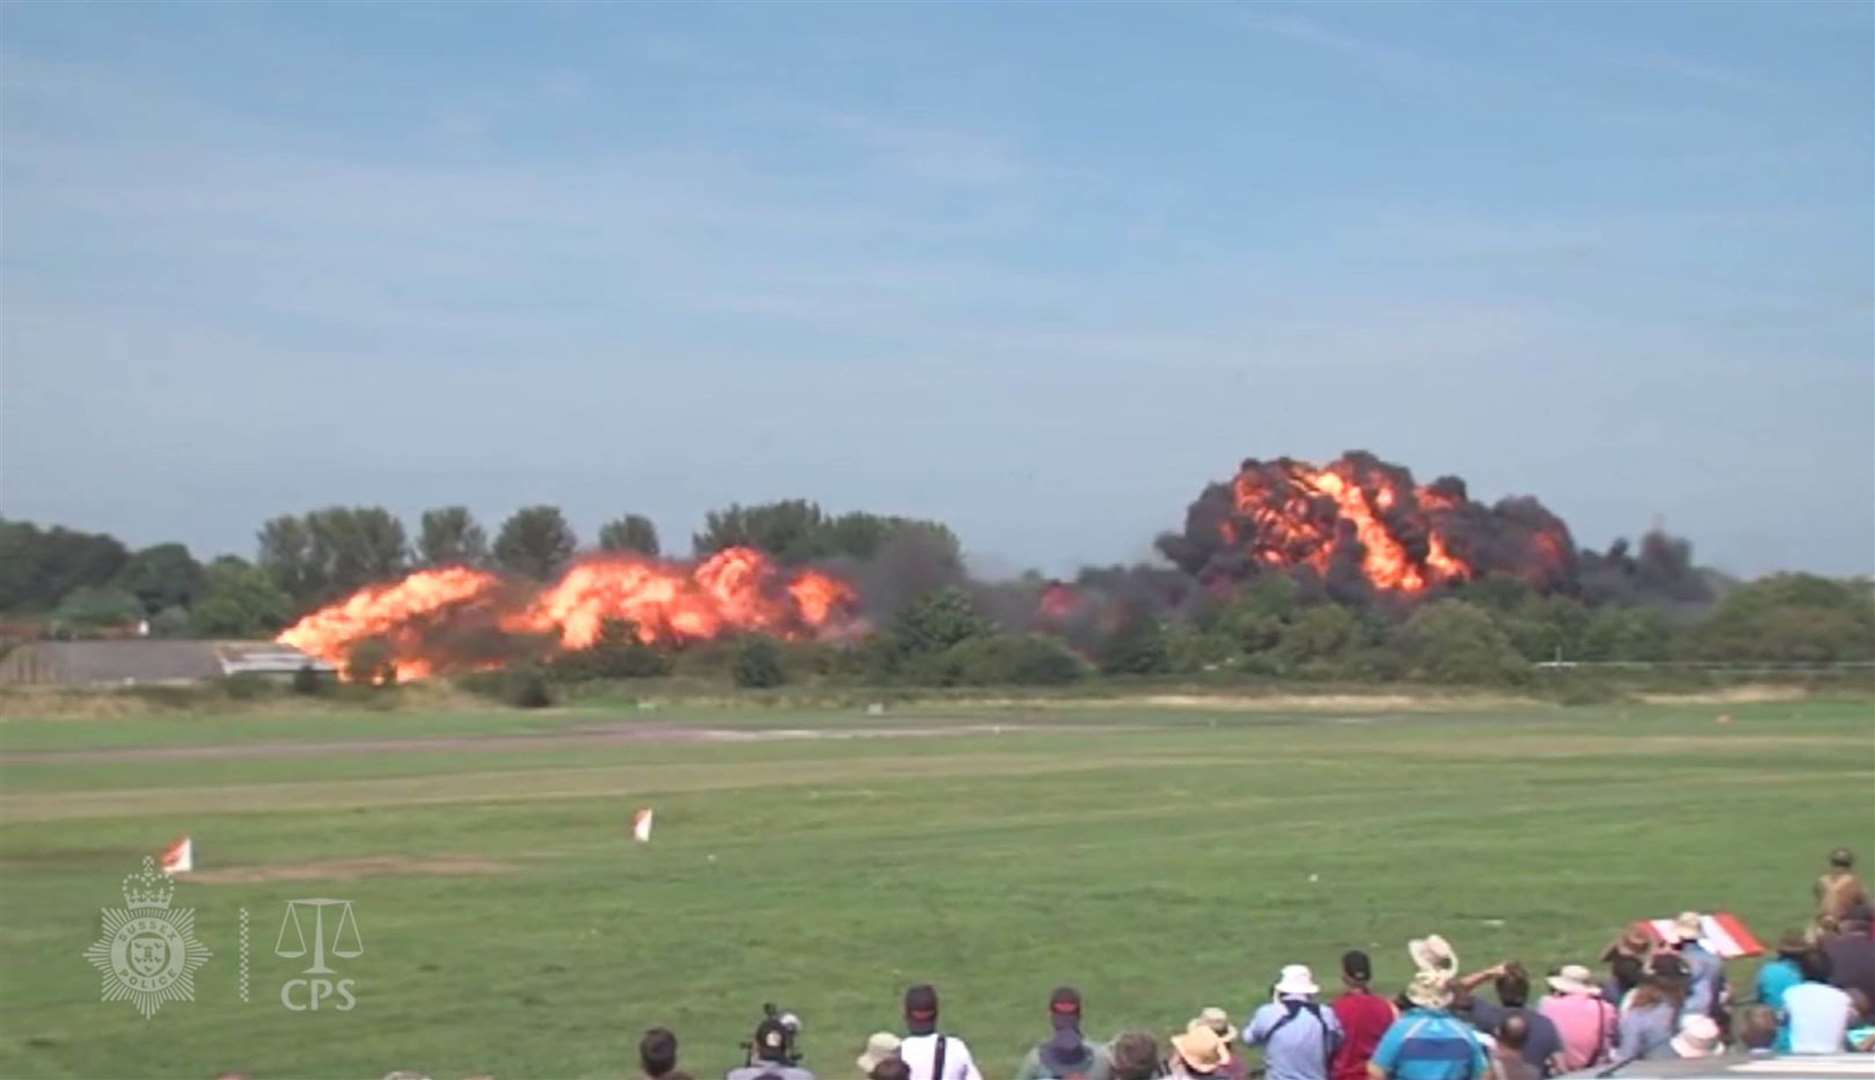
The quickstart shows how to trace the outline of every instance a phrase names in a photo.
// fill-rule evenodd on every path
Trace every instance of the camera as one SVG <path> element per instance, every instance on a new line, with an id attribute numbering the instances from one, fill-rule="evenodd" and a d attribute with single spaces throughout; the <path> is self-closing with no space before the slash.
<path id="1" fill-rule="evenodd" d="M 758 1063 L 798 1066 L 803 1056 L 797 1044 L 802 1026 L 799 1017 L 794 1012 L 781 1010 L 774 1003 L 764 1003 L 763 1008 L 763 1019 L 758 1023 L 751 1041 L 742 1044 L 746 1066 L 754 1066 Z"/>

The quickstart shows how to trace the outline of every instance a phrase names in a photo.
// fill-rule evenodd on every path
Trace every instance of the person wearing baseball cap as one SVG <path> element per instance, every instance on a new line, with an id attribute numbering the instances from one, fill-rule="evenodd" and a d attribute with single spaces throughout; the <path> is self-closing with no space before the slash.
<path id="1" fill-rule="evenodd" d="M 1260 1007 L 1245 1026 L 1243 1040 L 1246 1045 L 1263 1047 L 1265 1058 L 1266 1080 L 1328 1080 L 1335 1054 L 1345 1035 L 1334 1010 L 1323 1010 L 1315 999 L 1321 990 L 1307 965 L 1293 964 L 1283 967 L 1272 989 L 1272 1001 Z"/>
<path id="2" fill-rule="evenodd" d="M 907 989 L 903 1002 L 907 1035 L 900 1041 L 899 1054 L 909 1068 L 911 1080 L 983 1080 L 965 1041 L 938 1030 L 939 1002 L 937 991 L 930 984 L 918 984 Z"/>
<path id="3" fill-rule="evenodd" d="M 1050 1038 L 1038 1044 L 1029 1051 L 1015 1074 L 1015 1080 L 1108 1080 L 1109 1062 L 1105 1053 L 1086 1042 L 1081 1031 L 1083 1000 L 1078 990 L 1070 986 L 1060 986 L 1053 991 L 1049 1000 L 1049 1018 L 1053 1030 Z"/>
<path id="4" fill-rule="evenodd" d="M 1366 1080 L 1368 1063 L 1380 1039 L 1400 1014 L 1392 1002 L 1372 991 L 1370 985 L 1373 977 L 1371 960 L 1366 952 L 1356 949 L 1344 953 L 1341 964 L 1341 979 L 1345 989 L 1331 1004 L 1345 1037 L 1335 1056 L 1332 1072 L 1333 1080 Z"/>

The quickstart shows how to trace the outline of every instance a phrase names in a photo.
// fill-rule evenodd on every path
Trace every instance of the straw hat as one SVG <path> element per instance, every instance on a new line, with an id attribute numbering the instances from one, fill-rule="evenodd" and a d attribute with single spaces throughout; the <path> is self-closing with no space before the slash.
<path id="1" fill-rule="evenodd" d="M 1423 938 L 1411 939 L 1408 944 L 1408 950 L 1417 968 L 1422 971 L 1440 972 L 1449 975 L 1457 975 L 1458 961 L 1453 947 L 1441 935 L 1433 934 Z"/>
<path id="2" fill-rule="evenodd" d="M 1716 1055 L 1721 1051 L 1721 1034 L 1717 1023 L 1708 1016 L 1696 1014 L 1687 1017 L 1682 1021 L 1679 1032 L 1670 1042 L 1672 1048 L 1681 1058 L 1698 1058 Z"/>
<path id="3" fill-rule="evenodd" d="M 864 1052 L 856 1059 L 856 1063 L 861 1071 L 868 1073 L 882 1061 L 899 1053 L 901 1038 L 894 1033 L 886 1031 L 880 1031 L 869 1036 Z"/>
<path id="4" fill-rule="evenodd" d="M 1228 1044 L 1208 1025 L 1199 1020 L 1190 1024 L 1183 1034 L 1174 1036 L 1170 1040 L 1176 1054 L 1190 1069 L 1206 1073 L 1215 1072 L 1230 1062 L 1231 1054 Z"/>
<path id="5" fill-rule="evenodd" d="M 1450 1005 L 1454 996 L 1450 977 L 1442 973 L 1428 970 L 1420 970 L 1413 978 L 1404 992 L 1407 999 L 1417 1006 L 1433 1009 L 1444 1009 Z"/>
<path id="6" fill-rule="evenodd" d="M 1693 942 L 1699 940 L 1703 933 L 1702 919 L 1698 912 L 1686 911 L 1677 916 L 1673 924 L 1673 932 L 1677 940 L 1682 943 Z"/>
<path id="7" fill-rule="evenodd" d="M 1234 1044 L 1239 1030 L 1231 1024 L 1228 1013 L 1220 1007 L 1208 1006 L 1201 1010 L 1197 1023 L 1201 1023 L 1209 1027 L 1227 1044 Z"/>
<path id="8" fill-rule="evenodd" d="M 1546 981 L 1551 989 L 1561 994 L 1596 995 L 1600 994 L 1600 988 L 1595 984 L 1592 972 L 1584 965 L 1570 964 L 1559 969 L 1557 973 L 1548 977 Z"/>

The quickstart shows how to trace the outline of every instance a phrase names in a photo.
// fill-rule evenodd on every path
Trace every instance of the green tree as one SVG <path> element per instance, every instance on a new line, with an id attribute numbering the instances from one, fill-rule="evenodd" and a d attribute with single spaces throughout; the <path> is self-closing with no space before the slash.
<path id="1" fill-rule="evenodd" d="M 891 635 L 901 653 L 911 655 L 939 653 L 965 640 L 994 633 L 995 626 L 979 613 L 969 595 L 961 589 L 951 586 L 932 591 L 904 605 L 893 619 Z"/>
<path id="2" fill-rule="evenodd" d="M 962 568 L 962 554 L 960 541 L 951 529 L 940 522 L 859 512 L 851 512 L 826 521 L 819 546 L 828 554 L 863 561 L 874 559 L 889 543 L 908 538 L 918 543 L 923 551 L 936 553 L 942 565 L 951 569 Z"/>
<path id="3" fill-rule="evenodd" d="M 1236 662 L 1241 656 L 1241 650 L 1236 639 L 1219 628 L 1207 631 L 1196 626 L 1180 624 L 1166 630 L 1169 668 L 1174 672 L 1193 674 Z"/>
<path id="4" fill-rule="evenodd" d="M 1798 662 L 1863 661 L 1875 660 L 1875 603 L 1871 603 L 1868 589 L 1856 582 L 1843 582 L 1808 574 L 1778 574 L 1744 585 L 1727 594 L 1693 636 L 1693 646 L 1698 656 L 1712 660 Z"/>
<path id="5" fill-rule="evenodd" d="M 559 575 L 569 563 L 577 547 L 577 538 L 558 508 L 550 505 L 538 505 L 519 510 L 503 523 L 493 549 L 497 564 L 510 572 L 540 581 L 548 581 Z"/>
<path id="6" fill-rule="evenodd" d="M 91 534 L 59 527 L 42 530 L 30 522 L 0 520 L 0 610 L 44 610 L 54 607 L 69 593 L 82 586 L 106 586 L 118 574 L 129 557 L 123 543 L 106 534 Z"/>
<path id="7" fill-rule="evenodd" d="M 1360 622 L 1347 608 L 1332 603 L 1310 607 L 1284 631 L 1278 650 L 1286 660 L 1296 664 L 1316 662 L 1331 663 L 1343 660 L 1359 644 L 1361 632 Z"/>
<path id="8" fill-rule="evenodd" d="M 1528 675 L 1528 666 L 1487 612 L 1463 601 L 1447 599 L 1422 606 L 1397 631 L 1392 642 L 1409 677 L 1437 683 L 1489 685 L 1520 681 Z"/>
<path id="9" fill-rule="evenodd" d="M 601 525 L 598 540 L 600 549 L 605 551 L 631 553 L 654 557 L 660 554 L 659 537 L 654 523 L 647 517 L 637 514 L 628 514 Z"/>
<path id="10" fill-rule="evenodd" d="M 131 556 L 116 576 L 115 584 L 136 596 L 148 615 L 173 607 L 189 608 L 199 599 L 205 584 L 205 570 L 191 555 L 186 546 L 179 543 L 165 543 L 142 549 Z"/>
<path id="11" fill-rule="evenodd" d="M 274 635 L 286 624 L 293 610 L 293 600 L 278 587 L 270 574 L 237 558 L 227 556 L 217 560 L 207 568 L 204 595 L 191 611 L 192 628 L 198 636 L 214 638 L 258 638 Z"/>
<path id="12" fill-rule="evenodd" d="M 1273 572 L 1260 575 L 1239 592 L 1237 604 L 1241 609 L 1252 613 L 1271 617 L 1283 623 L 1294 619 L 1299 602 L 1299 588 L 1293 577 L 1286 573 Z"/>
<path id="13" fill-rule="evenodd" d="M 427 510 L 421 516 L 417 553 L 424 566 L 462 565 L 479 566 L 487 562 L 489 552 L 486 533 L 466 506 L 454 505 Z"/>
<path id="14" fill-rule="evenodd" d="M 365 585 L 401 576 L 407 568 L 408 547 L 403 526 L 397 518 L 382 507 L 331 507 L 306 514 L 306 525 L 311 534 L 313 558 L 322 569 L 325 577 L 324 600 L 349 594 Z"/>
<path id="15" fill-rule="evenodd" d="M 824 557 L 830 553 L 825 532 L 826 518 L 818 504 L 802 499 L 792 499 L 746 507 L 735 504 L 726 509 L 707 512 L 703 530 L 693 535 L 693 549 L 698 556 L 706 556 L 729 547 L 742 546 L 755 547 L 784 562 L 800 562 Z"/>
<path id="16" fill-rule="evenodd" d="M 922 680 L 939 685 L 1000 686 L 1040 686 L 1063 685 L 1080 680 L 1087 666 L 1058 640 L 1040 635 L 993 634 L 963 640 L 921 665 L 918 672 Z"/>
<path id="17" fill-rule="evenodd" d="M 1501 572 L 1494 572 L 1480 579 L 1464 583 L 1455 592 L 1454 597 L 1490 611 L 1508 613 L 1513 612 L 1535 597 L 1535 592 L 1525 580 L 1518 576 Z"/>
<path id="18" fill-rule="evenodd" d="M 192 633 L 192 617 L 188 610 L 180 606 L 172 606 L 163 609 L 150 617 L 149 622 L 151 635 L 160 638 L 186 638 Z"/>
<path id="19" fill-rule="evenodd" d="M 1582 633 L 1577 654 L 1582 659 L 1594 661 L 1659 661 L 1671 655 L 1675 631 L 1673 625 L 1661 611 L 1648 607 L 1603 607 L 1591 616 Z"/>
<path id="20" fill-rule="evenodd" d="M 318 602 L 327 585 L 324 569 L 318 565 L 313 553 L 313 540 L 311 532 L 301 517 L 288 514 L 265 521 L 258 534 L 257 566 L 267 574 L 275 586 L 297 607 L 308 607 Z"/>
<path id="21" fill-rule="evenodd" d="M 1101 671 L 1108 674 L 1149 675 L 1168 672 L 1172 665 L 1164 626 L 1156 617 L 1141 608 L 1124 615 L 1114 630 L 1101 643 L 1097 651 L 1096 660 Z"/>
<path id="22" fill-rule="evenodd" d="M 313 511 L 299 517 L 285 515 L 265 522 L 259 534 L 258 564 L 269 573 L 276 585 L 303 609 L 353 592 L 362 586 L 400 576 L 407 568 L 408 548 L 402 522 L 382 507 L 333 507 Z"/>
<path id="23" fill-rule="evenodd" d="M 75 589 L 60 602 L 54 614 L 58 623 L 65 626 L 91 629 L 122 626 L 135 623 L 144 618 L 147 613 L 135 595 L 123 589 L 110 586 L 85 585 Z"/>
<path id="24" fill-rule="evenodd" d="M 734 661 L 733 675 L 736 685 L 746 688 L 769 688 L 781 686 L 787 681 L 781 651 L 774 640 L 764 636 L 751 636 L 739 644 Z"/>

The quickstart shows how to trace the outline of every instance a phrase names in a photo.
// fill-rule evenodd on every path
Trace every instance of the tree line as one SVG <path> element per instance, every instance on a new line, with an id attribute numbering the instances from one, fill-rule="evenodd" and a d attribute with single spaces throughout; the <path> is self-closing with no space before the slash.
<path id="1" fill-rule="evenodd" d="M 381 506 L 336 506 L 272 518 L 259 528 L 254 560 L 225 554 L 203 564 L 181 543 L 163 543 L 133 551 L 112 535 L 0 519 L 0 614 L 48 616 L 58 632 L 71 635 L 148 622 L 152 633 L 165 636 L 256 637 L 270 635 L 305 613 L 366 586 L 430 566 L 469 565 L 545 582 L 562 573 L 581 551 L 581 540 L 558 507 L 543 504 L 519 509 L 502 522 L 492 538 L 468 508 L 456 504 L 423 511 L 413 540 L 400 518 Z M 829 516 L 813 501 L 794 499 L 711 511 L 691 541 L 698 558 L 737 544 L 759 547 L 783 562 L 872 558 L 891 536 L 913 530 L 932 540 L 956 566 L 962 563 L 956 535 L 940 523 L 860 512 Z M 596 550 L 656 557 L 662 552 L 658 530 L 647 516 L 629 512 L 600 525 Z"/>
<path id="2" fill-rule="evenodd" d="M 1411 606 L 1338 602 L 1317 583 L 1279 574 L 1263 575 L 1173 611 L 1119 601 L 1105 604 L 1092 625 L 1060 634 L 1033 634 L 1041 576 L 990 586 L 964 578 L 958 538 L 942 523 L 859 512 L 831 516 L 807 499 L 711 510 L 690 542 L 697 557 L 739 544 L 760 548 L 784 563 L 848 559 L 865 573 L 894 537 L 915 537 L 919 566 L 892 568 L 900 577 L 866 639 L 838 644 L 732 643 L 659 659 L 615 632 L 602 646 L 614 652 L 568 659 L 554 674 L 567 678 L 663 675 L 677 665 L 759 686 L 808 677 L 943 686 L 1070 682 L 1089 673 L 1516 684 L 1543 661 L 1681 661 L 1820 663 L 1875 660 L 1875 604 L 1869 582 L 1784 573 L 1733 587 L 1713 604 L 1692 608 L 1538 593 L 1519 578 L 1497 575 L 1462 585 L 1440 600 Z M 467 564 L 545 582 L 559 575 L 582 549 L 579 538 L 556 506 L 518 509 L 490 536 L 465 506 L 446 506 L 423 512 L 413 541 L 398 517 L 381 507 L 333 507 L 270 519 L 259 529 L 254 561 L 226 554 L 204 564 L 175 542 L 132 550 L 112 536 L 0 519 L 0 613 L 47 617 L 60 634 L 86 634 L 146 621 L 156 636 L 268 637 L 302 614 L 362 587 L 424 567 Z M 602 525 L 595 544 L 600 551 L 661 554 L 658 530 L 643 515 L 625 514 Z"/>

